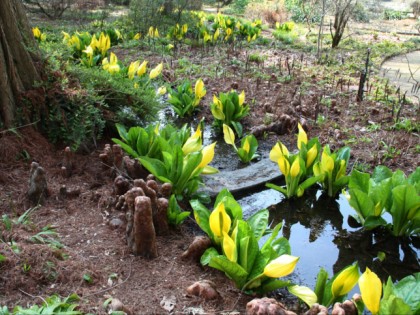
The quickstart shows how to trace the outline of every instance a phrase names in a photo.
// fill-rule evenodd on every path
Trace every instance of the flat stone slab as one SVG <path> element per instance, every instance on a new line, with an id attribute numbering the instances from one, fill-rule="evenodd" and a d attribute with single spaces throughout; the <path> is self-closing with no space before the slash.
<path id="1" fill-rule="evenodd" d="M 212 197 L 216 196 L 223 188 L 226 188 L 233 194 L 260 186 L 266 183 L 277 179 L 282 176 L 277 164 L 266 158 L 265 158 L 244 168 L 231 171 L 222 171 L 216 174 L 203 176 L 204 187 L 199 190 L 207 193 Z"/>

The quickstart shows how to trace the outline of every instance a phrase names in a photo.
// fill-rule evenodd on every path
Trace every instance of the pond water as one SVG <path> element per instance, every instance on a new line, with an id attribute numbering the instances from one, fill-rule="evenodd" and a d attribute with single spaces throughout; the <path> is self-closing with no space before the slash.
<path id="1" fill-rule="evenodd" d="M 282 235 L 290 240 L 292 255 L 301 257 L 294 272 L 289 279 L 295 283 L 314 288 L 318 271 L 322 267 L 331 275 L 358 260 L 361 271 L 368 267 L 378 274 L 383 281 L 390 275 L 394 281 L 416 272 L 420 271 L 418 257 L 420 253 L 419 248 L 390 236 L 384 231 L 380 231 L 373 234 L 351 226 L 348 219 L 350 215 L 355 213 L 344 196 L 340 195 L 337 200 L 332 200 L 323 196 L 320 191 L 313 191 L 296 200 L 287 200 L 278 192 L 270 189 L 266 189 L 259 192 L 251 193 L 239 198 L 238 202 L 242 205 L 245 218 L 260 209 L 267 208 L 270 212 L 270 220 L 272 227 L 279 222 L 283 222 Z M 379 252 L 385 253 L 385 259 L 381 262 L 378 257 Z"/>

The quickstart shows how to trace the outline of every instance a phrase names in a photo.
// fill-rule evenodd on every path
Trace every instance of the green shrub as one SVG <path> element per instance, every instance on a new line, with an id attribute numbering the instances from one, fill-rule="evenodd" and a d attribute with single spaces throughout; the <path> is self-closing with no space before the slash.
<path id="1" fill-rule="evenodd" d="M 127 126 L 138 125 L 145 125 L 146 123 L 155 119 L 158 111 L 162 106 L 158 101 L 156 97 L 156 93 L 152 85 L 146 84 L 135 87 L 132 80 L 116 75 L 112 75 L 101 69 L 76 66 L 69 69 L 71 75 L 78 78 L 83 86 L 88 90 L 102 98 L 107 108 L 108 114 L 107 120 L 113 123 L 118 122 Z"/>

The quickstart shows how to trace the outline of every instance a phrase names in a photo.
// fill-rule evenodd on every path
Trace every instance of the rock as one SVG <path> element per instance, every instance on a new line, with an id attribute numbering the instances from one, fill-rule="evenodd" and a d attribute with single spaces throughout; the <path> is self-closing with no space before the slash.
<path id="1" fill-rule="evenodd" d="M 260 299 L 254 299 L 246 304 L 246 314 L 249 315 L 296 315 L 296 313 L 287 310 L 283 304 L 272 298 L 265 297 Z"/>
<path id="2" fill-rule="evenodd" d="M 118 229 L 123 227 L 124 226 L 124 222 L 121 219 L 117 218 L 113 218 L 109 223 L 110 227 L 114 229 Z"/>
<path id="3" fill-rule="evenodd" d="M 217 286 L 212 282 L 207 280 L 204 280 L 196 282 L 187 288 L 187 293 L 191 295 L 198 296 L 204 299 L 205 300 L 211 300 L 215 299 L 219 297 L 219 294 L 215 288 Z"/>
<path id="4" fill-rule="evenodd" d="M 277 164 L 267 159 L 262 159 L 261 161 L 251 164 L 247 167 L 233 171 L 226 171 L 204 177 L 204 182 L 205 186 L 200 190 L 207 193 L 212 197 L 216 196 L 222 188 L 226 188 L 233 194 L 237 193 L 237 192 L 253 188 L 264 184 L 267 182 L 272 181 L 278 178 L 282 175 L 278 168 Z"/>
<path id="5" fill-rule="evenodd" d="M 172 294 L 169 298 L 165 296 L 163 298 L 160 303 L 160 304 L 166 311 L 171 312 L 172 312 L 175 307 L 176 303 L 176 297 L 173 295 Z"/>

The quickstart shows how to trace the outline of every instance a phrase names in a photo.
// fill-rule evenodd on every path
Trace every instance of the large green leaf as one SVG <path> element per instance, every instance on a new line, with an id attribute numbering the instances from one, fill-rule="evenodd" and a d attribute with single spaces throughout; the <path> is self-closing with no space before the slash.
<path id="1" fill-rule="evenodd" d="M 139 155 L 135 150 L 131 148 L 131 146 L 118 139 L 114 138 L 112 138 L 112 141 L 117 144 L 121 146 L 121 147 L 126 153 L 132 157 L 137 158 L 139 157 Z"/>
<path id="2" fill-rule="evenodd" d="M 394 314 L 409 315 L 414 314 L 410 308 L 410 306 L 405 303 L 402 299 L 392 294 L 393 295 L 390 295 L 388 299 L 381 299 L 379 314 Z"/>
<path id="3" fill-rule="evenodd" d="M 208 247 L 201 257 L 200 260 L 201 265 L 205 266 L 209 264 L 212 258 L 220 255 L 216 248 L 212 247 L 209 248 Z"/>
<path id="4" fill-rule="evenodd" d="M 241 289 L 246 282 L 248 274 L 240 265 L 227 259 L 227 257 L 223 255 L 213 257 L 210 261 L 209 266 L 217 269 L 224 272 L 228 277 L 234 281 L 237 288 Z"/>
<path id="5" fill-rule="evenodd" d="M 416 192 L 414 186 L 410 185 L 401 185 L 396 187 L 392 190 L 393 202 L 390 213 L 391 213 L 393 220 L 393 231 L 394 235 L 399 236 L 407 235 L 414 229 L 420 228 L 420 226 L 413 226 L 407 229 L 408 221 L 412 219 L 419 210 L 420 208 L 420 196 Z M 420 222 L 415 221 L 416 225 Z"/>
<path id="6" fill-rule="evenodd" d="M 289 242 L 287 238 L 283 237 L 279 237 L 281 238 L 278 238 L 273 241 L 271 246 L 274 251 L 275 251 L 276 255 L 276 256 L 280 256 L 284 254 L 286 254 L 290 255 L 291 253 L 291 247 Z"/>
<path id="7" fill-rule="evenodd" d="M 356 189 L 361 191 L 367 194 L 369 191 L 369 185 L 370 175 L 366 173 L 360 172 L 354 169 L 351 173 L 349 183 L 349 187 L 350 191 Z"/>
<path id="8" fill-rule="evenodd" d="M 248 227 L 248 235 L 246 236 L 240 235 L 238 253 L 238 263 L 249 273 L 252 269 L 259 251 L 259 247 L 258 242 L 252 233 L 252 232 Z M 240 221 L 242 223 L 246 225 L 246 222 Z"/>
<path id="9" fill-rule="evenodd" d="M 163 182 L 168 182 L 173 184 L 169 178 L 167 178 L 167 173 L 165 164 L 161 161 L 153 158 L 145 157 L 140 157 L 138 158 L 140 161 L 142 166 L 143 166 L 151 173 L 159 179 L 165 181 Z"/>
<path id="10" fill-rule="evenodd" d="M 275 279 L 266 279 L 268 280 L 264 281 L 260 288 L 258 289 L 258 293 L 263 294 L 274 291 L 275 290 L 286 287 L 290 285 L 290 281 L 287 281 Z"/>
<path id="11" fill-rule="evenodd" d="M 186 158 L 187 160 L 183 167 L 181 176 L 178 177 L 176 183 L 175 181 L 174 187 L 175 191 L 181 193 L 183 192 L 185 187 L 188 182 L 192 177 L 193 173 L 196 169 L 200 163 L 202 159 L 202 153 L 200 152 L 194 152 L 189 154 Z"/>
<path id="12" fill-rule="evenodd" d="M 381 165 L 380 165 L 376 167 L 375 168 L 372 174 L 372 178 L 374 181 L 379 183 L 380 182 L 388 178 L 391 178 L 393 173 L 392 172 L 388 167 Z"/>
<path id="13" fill-rule="evenodd" d="M 125 127 L 122 125 L 118 123 L 115 124 L 117 125 L 115 125 L 117 129 L 119 135 L 126 143 L 128 140 L 128 135 Z"/>
<path id="14" fill-rule="evenodd" d="M 213 240 L 214 237 L 212 232 L 210 228 L 209 221 L 210 212 L 202 203 L 195 199 L 190 201 L 191 206 L 194 211 L 194 216 L 197 223 L 202 230 Z"/>
<path id="15" fill-rule="evenodd" d="M 410 309 L 415 313 L 420 310 L 420 272 L 410 275 L 404 278 L 394 285 L 393 293 L 397 296 L 401 298 L 408 306 L 409 304 Z"/>
<path id="16" fill-rule="evenodd" d="M 366 217 L 367 217 L 374 214 L 374 205 L 372 201 L 366 193 L 361 190 L 353 188 L 349 191 L 350 197 L 351 195 L 349 203 L 352 208 L 355 209 L 361 219 L 364 221 Z"/>
<path id="17" fill-rule="evenodd" d="M 411 174 L 409 175 L 408 179 L 408 183 L 412 185 L 416 188 L 417 194 L 420 194 L 420 167 L 417 167 L 415 171 Z"/>
<path id="18" fill-rule="evenodd" d="M 250 227 L 253 232 L 256 239 L 258 240 L 263 236 L 268 224 L 269 215 L 269 211 L 266 209 L 264 209 L 257 212 L 250 217 L 247 221 Z"/>
<path id="19" fill-rule="evenodd" d="M 386 226 L 387 224 L 387 222 L 380 216 L 367 216 L 363 224 L 363 227 L 367 230 L 371 230 L 376 228 L 380 226 Z"/>
<path id="20" fill-rule="evenodd" d="M 318 301 L 320 302 L 324 300 L 324 294 L 327 281 L 329 276 L 327 271 L 322 267 L 321 268 L 318 273 L 314 291 L 317 296 Z"/>

